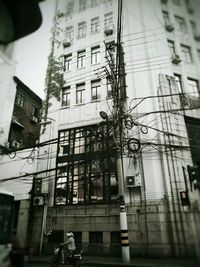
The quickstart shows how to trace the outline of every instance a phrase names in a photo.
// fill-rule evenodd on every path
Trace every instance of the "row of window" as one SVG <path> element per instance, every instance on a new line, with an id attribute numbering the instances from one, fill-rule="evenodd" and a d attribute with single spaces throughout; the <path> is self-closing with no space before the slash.
<path id="1" fill-rule="evenodd" d="M 181 50 L 181 60 L 185 63 L 189 64 L 193 63 L 193 59 L 191 49 L 191 47 L 186 45 L 181 44 L 180 46 Z M 179 56 L 178 55 L 176 52 L 175 44 L 174 41 L 170 40 L 168 40 L 168 46 L 170 50 L 172 57 L 177 56 L 175 55 Z M 200 61 L 200 50 L 197 50 L 198 56 Z M 179 63 L 178 61 L 177 63 Z"/>
<path id="2" fill-rule="evenodd" d="M 183 33 L 187 33 L 188 31 L 188 27 L 185 19 L 182 17 L 175 15 L 175 21 L 177 30 Z M 169 13 L 168 12 L 163 10 L 162 13 L 163 13 L 163 17 L 166 29 L 169 31 L 175 30 L 171 22 L 169 17 Z M 190 21 L 190 24 L 193 35 L 195 38 L 196 39 L 198 40 L 198 36 L 196 24 L 194 21 Z"/>
<path id="3" fill-rule="evenodd" d="M 91 48 L 91 64 L 95 64 L 100 63 L 100 46 L 96 46 Z M 77 56 L 76 61 L 77 65 L 76 66 L 77 68 L 81 68 L 85 66 L 86 56 L 86 50 L 84 49 L 82 50 L 77 52 Z M 72 62 L 72 53 L 68 53 L 70 54 L 64 55 L 64 63 L 63 70 L 65 71 L 69 71 L 71 70 Z"/>
<path id="4" fill-rule="evenodd" d="M 191 0 L 185 0 L 185 2 L 186 7 L 189 13 L 193 13 L 194 11 L 192 8 L 191 4 Z M 172 3 L 177 6 L 181 6 L 181 5 L 184 1 L 182 0 L 172 0 Z M 162 3 L 165 4 L 169 1 L 167 0 L 161 0 Z"/>
<path id="5" fill-rule="evenodd" d="M 102 3 L 102 0 L 79 0 L 78 10 L 81 11 L 83 11 L 87 9 L 85 8 L 90 8 L 91 6 L 91 8 L 95 7 L 101 3 Z M 68 15 L 68 16 L 72 14 L 75 8 L 74 5 L 75 5 L 75 1 L 73 0 L 69 2 L 68 3 L 66 9 L 66 15 Z M 112 4 L 113 0 L 103 0 L 103 3 L 107 6 L 113 5 Z"/>
<path id="6" fill-rule="evenodd" d="M 189 78 L 187 78 L 187 87 L 185 89 L 187 94 L 189 94 L 191 96 L 199 97 L 200 95 L 199 81 L 195 79 Z M 183 84 L 181 75 L 177 74 L 174 74 L 175 80 L 176 78 L 176 82 L 179 92 L 179 93 L 183 93 L 184 92 L 183 88 Z"/>
<path id="7" fill-rule="evenodd" d="M 48 241 L 49 243 L 58 242 L 58 241 L 63 242 L 64 235 L 64 231 L 62 230 L 53 230 L 51 235 L 49 236 Z M 90 231 L 89 234 L 89 243 L 103 243 L 103 232 L 99 231 Z M 120 244 L 121 240 L 121 235 L 120 231 L 111 231 L 110 234 L 110 242 L 114 244 Z M 74 237 L 77 245 L 82 243 L 82 232 L 73 231 Z"/>
<path id="8" fill-rule="evenodd" d="M 106 35 L 112 34 L 113 32 L 112 30 L 114 29 L 113 12 L 110 12 L 104 15 L 104 26 Z M 97 33 L 100 31 L 100 17 L 95 17 L 91 19 L 90 26 L 90 31 L 92 34 Z M 87 25 L 86 21 L 81 21 L 83 22 L 78 23 L 77 30 L 77 38 L 82 38 L 86 36 L 87 32 Z M 71 42 L 74 38 L 74 26 L 70 26 L 66 28 L 65 35 L 65 39 L 67 42 Z"/>
<path id="9" fill-rule="evenodd" d="M 101 99 L 101 84 L 100 80 L 94 80 L 92 81 L 91 82 L 91 101 L 96 101 Z M 81 83 L 76 85 L 76 104 L 81 104 L 85 103 L 85 83 Z M 69 106 L 70 106 L 70 102 L 71 88 L 70 86 L 66 86 L 68 87 L 64 87 L 62 91 L 62 107 Z M 111 88 L 109 85 L 108 88 L 107 97 L 110 97 L 111 95 Z"/>

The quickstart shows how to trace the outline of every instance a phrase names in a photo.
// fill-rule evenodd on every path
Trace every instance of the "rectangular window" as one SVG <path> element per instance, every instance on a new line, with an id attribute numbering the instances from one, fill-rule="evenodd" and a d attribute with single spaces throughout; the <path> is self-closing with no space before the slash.
<path id="1" fill-rule="evenodd" d="M 100 46 L 95 46 L 97 47 L 92 47 L 91 50 L 91 64 L 95 64 L 100 62 Z"/>
<path id="2" fill-rule="evenodd" d="M 73 40 L 73 36 L 74 32 L 73 26 L 69 26 L 71 27 L 67 27 L 66 29 L 65 38 L 66 36 L 66 41 L 70 41 Z"/>
<path id="3" fill-rule="evenodd" d="M 181 77 L 182 76 L 178 74 L 174 74 L 175 79 L 178 90 L 178 93 L 183 93 L 182 82 Z"/>
<path id="4" fill-rule="evenodd" d="M 116 244 L 120 244 L 121 242 L 121 233 L 118 231 L 112 231 L 114 232 L 110 232 L 110 237 L 111 243 Z"/>
<path id="5" fill-rule="evenodd" d="M 173 3 L 178 6 L 180 6 L 180 1 L 182 0 L 173 0 Z"/>
<path id="6" fill-rule="evenodd" d="M 100 98 L 100 81 L 98 80 L 94 81 L 92 81 L 91 84 L 91 99 L 92 101 L 97 100 L 101 99 Z"/>
<path id="7" fill-rule="evenodd" d="M 82 11 L 86 9 L 86 0 L 79 0 L 79 11 Z"/>
<path id="8" fill-rule="evenodd" d="M 184 18 L 177 16 L 175 16 L 176 26 L 177 26 L 177 30 L 179 30 L 179 31 L 184 33 L 187 32 L 187 26 Z"/>
<path id="9" fill-rule="evenodd" d="M 64 55 L 64 71 L 70 71 L 71 69 L 72 54 L 67 54 L 69 55 Z"/>
<path id="10" fill-rule="evenodd" d="M 182 60 L 186 63 L 190 63 L 188 64 L 192 63 L 192 61 L 191 48 L 189 46 L 181 45 L 181 46 L 182 57 L 181 55 Z"/>
<path id="11" fill-rule="evenodd" d="M 77 52 L 77 68 L 80 68 L 84 67 L 85 63 L 86 51 L 84 50 Z"/>
<path id="12" fill-rule="evenodd" d="M 76 86 L 76 104 L 79 104 L 84 103 L 85 99 L 85 84 L 83 83 L 84 84 L 80 84 Z"/>
<path id="13" fill-rule="evenodd" d="M 98 0 L 91 0 L 91 7 L 94 7 L 98 5 Z"/>
<path id="14" fill-rule="evenodd" d="M 169 40 L 168 41 L 168 46 L 170 50 L 170 52 L 172 56 L 176 54 L 175 51 L 175 46 L 173 41 Z"/>
<path id="15" fill-rule="evenodd" d="M 169 13 L 166 11 L 162 11 L 164 21 L 165 25 L 169 25 L 170 23 L 169 17 Z"/>
<path id="16" fill-rule="evenodd" d="M 91 19 L 91 33 L 95 33 L 99 32 L 100 28 L 100 22 L 99 17 L 94 17 L 96 18 Z"/>
<path id="17" fill-rule="evenodd" d="M 96 232 L 89 232 L 89 243 L 103 243 L 103 232 L 98 231 Z"/>
<path id="18" fill-rule="evenodd" d="M 105 29 L 113 29 L 114 28 L 113 17 L 113 13 L 111 12 L 106 14 L 105 13 L 104 19 L 104 23 Z"/>
<path id="19" fill-rule="evenodd" d="M 104 0 L 105 5 L 108 6 L 112 5 L 113 0 Z"/>
<path id="20" fill-rule="evenodd" d="M 188 88 L 187 93 L 192 96 L 199 97 L 199 85 L 198 80 L 193 79 L 189 78 L 188 79 Z"/>
<path id="21" fill-rule="evenodd" d="M 55 201 L 57 205 L 68 204 L 78 204 L 106 203 L 117 200 L 118 192 L 116 169 L 116 163 L 113 137 L 105 138 L 108 130 L 108 124 L 104 123 L 100 125 L 98 124 L 59 131 L 58 144 L 58 156 L 56 162 L 56 166 L 57 170 L 56 175 L 56 190 Z M 108 151 L 110 156 L 108 157 Z"/>
<path id="22" fill-rule="evenodd" d="M 19 107 L 24 108 L 25 104 L 25 97 L 21 92 L 17 92 L 16 98 L 15 102 Z"/>
<path id="23" fill-rule="evenodd" d="M 200 50 L 197 50 L 199 60 L 200 62 Z"/>
<path id="24" fill-rule="evenodd" d="M 70 16 L 72 14 L 74 7 L 74 0 L 71 1 L 67 3 L 66 12 L 66 16 Z"/>
<path id="25" fill-rule="evenodd" d="M 78 38 L 81 38 L 86 36 L 86 22 L 82 22 L 78 24 Z"/>
<path id="26" fill-rule="evenodd" d="M 62 106 L 69 106 L 70 104 L 70 86 L 66 87 L 64 87 L 62 91 Z"/>
<path id="27" fill-rule="evenodd" d="M 36 118 L 38 118 L 39 113 L 39 109 L 35 106 L 33 104 L 32 109 L 32 114 L 31 115 Z"/>

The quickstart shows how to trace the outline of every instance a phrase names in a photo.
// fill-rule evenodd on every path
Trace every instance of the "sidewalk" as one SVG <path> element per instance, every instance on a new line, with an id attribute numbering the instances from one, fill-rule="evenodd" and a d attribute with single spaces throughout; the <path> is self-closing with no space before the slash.
<path id="1" fill-rule="evenodd" d="M 166 259 L 138 258 L 131 258 L 131 262 L 127 264 L 128 263 L 123 263 L 120 257 L 99 257 L 83 256 L 82 264 L 80 265 L 85 266 L 95 266 L 95 267 L 99 266 L 106 267 L 106 266 L 111 267 L 117 266 L 130 267 L 130 266 L 137 267 L 196 267 L 200 266 L 200 264 L 195 261 L 196 260 L 190 259 Z M 49 256 L 34 256 L 29 258 L 29 262 L 32 263 L 51 263 L 53 257 Z"/>

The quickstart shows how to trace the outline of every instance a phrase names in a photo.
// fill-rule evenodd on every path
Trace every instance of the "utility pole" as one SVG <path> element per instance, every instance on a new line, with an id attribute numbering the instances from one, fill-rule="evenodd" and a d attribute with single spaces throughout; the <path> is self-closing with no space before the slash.
<path id="1" fill-rule="evenodd" d="M 123 127 L 124 113 L 126 109 L 126 88 L 125 77 L 124 58 L 124 54 L 123 49 L 121 43 L 121 27 L 122 5 L 122 0 L 118 0 L 118 6 L 117 41 L 116 45 L 110 45 L 106 47 L 108 54 L 109 58 L 107 57 L 108 62 L 110 69 L 110 73 L 106 68 L 107 75 L 110 80 L 111 88 L 112 89 L 114 125 L 115 126 L 116 142 L 116 162 L 117 166 L 118 188 L 120 208 L 120 222 L 121 238 L 122 260 L 125 264 L 130 262 L 130 256 L 128 234 L 128 230 L 127 215 L 124 196 L 125 197 L 124 175 L 123 164 Z M 116 46 L 116 63 L 114 60 L 112 52 L 115 51 Z"/>

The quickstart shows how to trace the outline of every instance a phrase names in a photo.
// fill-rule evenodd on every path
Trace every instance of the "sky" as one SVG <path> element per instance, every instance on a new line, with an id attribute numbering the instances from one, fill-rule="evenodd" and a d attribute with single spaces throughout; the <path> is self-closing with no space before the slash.
<path id="1" fill-rule="evenodd" d="M 55 6 L 55 0 L 45 0 L 40 3 L 40 7 L 42 14 L 43 20 L 42 24 L 38 30 L 31 34 L 15 42 L 14 54 L 14 58 L 16 65 L 15 75 L 26 85 L 40 97 L 44 99 L 45 78 L 48 61 L 47 61 L 50 51 L 50 42 L 52 22 Z"/>

